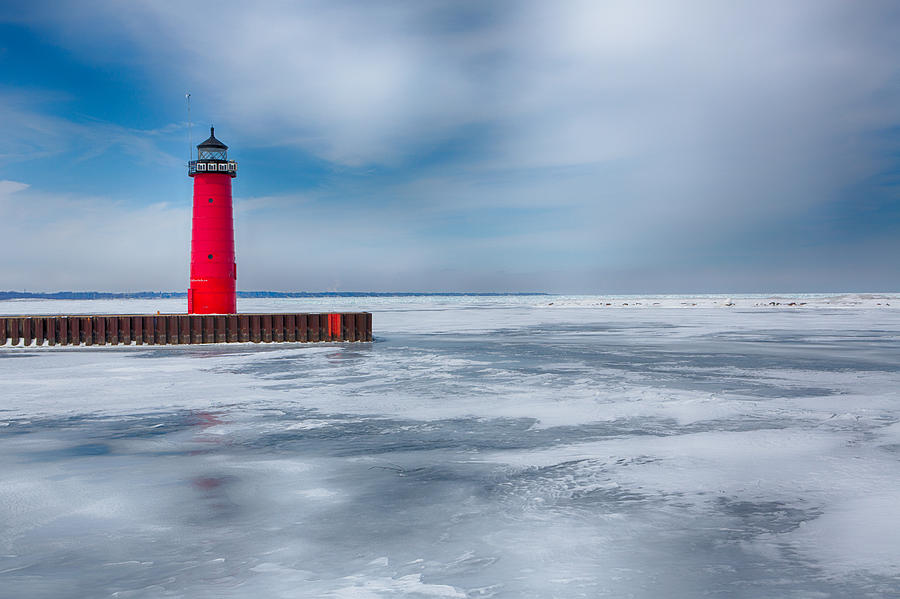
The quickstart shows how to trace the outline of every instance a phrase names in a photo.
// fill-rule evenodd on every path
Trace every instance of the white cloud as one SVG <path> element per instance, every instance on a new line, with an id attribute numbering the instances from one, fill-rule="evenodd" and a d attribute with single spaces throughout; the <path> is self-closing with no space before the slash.
<path id="1" fill-rule="evenodd" d="M 187 289 L 189 276 L 191 204 L 158 203 L 147 206 L 137 206 L 109 198 L 49 193 L 20 182 L 0 180 L 0 222 L 4 222 L 3 251 L 0 255 L 0 289 L 26 289 L 32 291 L 83 290 L 123 291 Z M 384 224 L 392 218 L 376 209 L 343 214 L 290 197 L 236 198 L 236 238 L 240 289 L 313 290 L 402 289 L 404 277 L 421 275 L 436 258 L 419 248 L 417 239 L 398 230 L 386 236 Z"/>
<path id="2" fill-rule="evenodd" d="M 0 87 L 0 120 L 4 125 L 3 134 L 0 138 L 0 165 L 54 157 L 65 154 L 76 161 L 83 161 L 113 150 L 124 153 L 139 162 L 169 165 L 184 162 L 160 149 L 159 138 L 167 136 L 180 129 L 181 125 L 169 125 L 156 130 L 138 130 L 108 122 L 87 118 L 78 120 L 56 116 L 46 105 L 52 100 L 58 101 L 67 99 L 61 94 L 24 90 L 14 90 Z"/>
<path id="3" fill-rule="evenodd" d="M 287 205 L 279 220 L 265 214 L 265 206 L 280 199 L 262 197 L 238 225 L 254 286 L 271 287 L 283 268 L 329 287 L 328 270 L 342 270 L 351 287 L 381 287 L 354 262 L 365 252 L 383 278 L 395 272 L 400 288 L 431 284 L 432 272 L 450 268 L 486 280 L 496 271 L 550 273 L 547 263 L 565 261 L 575 282 L 593 268 L 650 268 L 663 258 L 680 257 L 685 269 L 703 265 L 702 249 L 714 254 L 730 251 L 733 240 L 829 211 L 855 185 L 896 166 L 895 144 L 882 135 L 900 121 L 899 13 L 894 3 L 821 1 L 724 3 L 712 1 L 452 3 L 236 3 L 214 10 L 206 5 L 138 1 L 123 10 L 117 2 L 99 1 L 30 9 L 29 24 L 51 29 L 61 45 L 85 59 L 135 67 L 175 97 L 190 89 L 198 116 L 228 124 L 232 147 L 296 148 L 340 167 L 374 166 L 401 173 L 389 183 L 363 179 L 347 186 L 343 230 L 352 244 L 333 246 L 328 214 L 314 196 L 301 209 Z M 111 144 L 128 145 L 141 133 L 111 126 L 87 130 L 18 106 L 5 112 L 18 124 L 10 151 L 42 155 L 75 138 L 100 151 Z M 315 243 L 333 247 L 319 267 L 274 266 L 284 254 L 307 255 Z M 770 250 L 746 246 L 742 254 L 761 257 Z M 797 242 L 784 235 L 781 251 L 793 251 Z M 304 229 L 308 247 L 289 235 Z M 264 228 L 282 236 L 258 236 Z"/>
<path id="4" fill-rule="evenodd" d="M 535 168 L 629 159 L 654 175 L 676 159 L 691 171 L 682 174 L 698 185 L 721 178 L 733 188 L 746 186 L 746 176 L 766 173 L 788 160 L 792 174 L 812 179 L 811 168 L 843 173 L 868 168 L 870 157 L 846 147 L 853 137 L 894 124 L 900 117 L 897 87 L 897 15 L 877 1 L 864 7 L 838 2 L 751 3 L 685 2 L 585 2 L 445 5 L 430 3 L 395 5 L 324 3 L 259 3 L 212 11 L 202 4 L 180 5 L 144 1 L 118 11 L 116 3 L 96 2 L 58 13 L 58 27 L 69 47 L 89 53 L 96 49 L 83 38 L 100 34 L 126 40 L 140 50 L 122 60 L 137 61 L 147 70 L 191 88 L 198 103 L 258 144 L 296 145 L 338 164 L 399 164 L 463 134 L 479 144 L 478 166 L 500 168 Z"/>
<path id="5" fill-rule="evenodd" d="M 28 184 L 9 180 L 0 180 L 0 202 L 6 201 L 7 197 L 19 191 L 21 191 L 30 187 Z"/>
<path id="6" fill-rule="evenodd" d="M 105 198 L 50 194 L 23 183 L 3 181 L 0 185 L 0 222 L 4 223 L 3 245 L 5 249 L 0 260 L 3 289 L 27 289 L 33 291 L 76 290 L 115 290 L 178 289 L 187 286 L 188 269 L 190 209 L 162 203 L 141 207 L 130 206 Z"/>

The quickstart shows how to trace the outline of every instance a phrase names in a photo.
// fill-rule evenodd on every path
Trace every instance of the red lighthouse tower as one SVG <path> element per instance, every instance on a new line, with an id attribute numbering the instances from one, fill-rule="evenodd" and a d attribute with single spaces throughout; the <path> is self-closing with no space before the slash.
<path id="1" fill-rule="evenodd" d="M 236 264 L 235 257 L 231 179 L 236 177 L 237 164 L 227 159 L 227 146 L 216 138 L 212 126 L 209 138 L 197 146 L 197 160 L 189 161 L 189 176 L 194 177 L 190 287 L 188 294 L 188 314 L 236 314 Z"/>

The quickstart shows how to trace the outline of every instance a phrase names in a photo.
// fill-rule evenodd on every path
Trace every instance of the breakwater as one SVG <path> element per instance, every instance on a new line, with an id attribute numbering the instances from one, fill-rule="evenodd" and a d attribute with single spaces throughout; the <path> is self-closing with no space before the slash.
<path id="1" fill-rule="evenodd" d="M 372 342 L 372 314 L 367 312 L 355 313 L 273 313 L 208 315 L 186 314 L 124 315 L 54 315 L 0 316 L 0 345 L 25 346 L 92 345 L 178 345 L 211 343 L 356 342 Z"/>

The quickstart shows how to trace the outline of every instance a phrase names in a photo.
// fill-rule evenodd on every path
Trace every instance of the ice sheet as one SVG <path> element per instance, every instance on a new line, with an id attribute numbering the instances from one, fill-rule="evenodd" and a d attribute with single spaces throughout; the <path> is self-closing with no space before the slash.
<path id="1" fill-rule="evenodd" d="M 5 465 L 0 493 L 0 589 L 13 597 L 624 597 L 825 597 L 900 596 L 900 395 L 900 302 L 896 296 L 844 296 L 647 298 L 576 297 L 332 298 L 244 301 L 242 310 L 373 310 L 377 342 L 365 344 L 0 349 L 0 457 Z M 181 300 L 88 302 L 22 301 L 0 303 L 0 311 L 56 313 L 178 311 Z"/>

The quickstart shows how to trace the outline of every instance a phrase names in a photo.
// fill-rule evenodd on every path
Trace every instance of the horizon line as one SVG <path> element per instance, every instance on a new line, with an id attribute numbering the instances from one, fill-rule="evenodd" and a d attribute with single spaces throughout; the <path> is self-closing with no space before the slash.
<path id="1" fill-rule="evenodd" d="M 257 291 L 237 291 L 237 296 L 245 299 L 262 298 L 356 297 L 414 297 L 443 296 L 456 297 L 527 296 L 554 296 L 575 295 L 619 297 L 638 296 L 699 296 L 758 295 L 762 296 L 793 295 L 871 295 L 898 294 L 900 291 L 850 291 L 846 290 L 820 291 L 705 291 L 683 292 L 558 292 L 532 291 L 525 292 L 503 291 L 469 291 L 463 292 L 453 291 L 279 291 L 255 290 Z M 50 292 L 11 291 L 0 291 L 0 301 L 16 299 L 162 299 L 187 298 L 187 291 L 138 291 L 134 292 L 78 291 L 65 290 Z"/>

